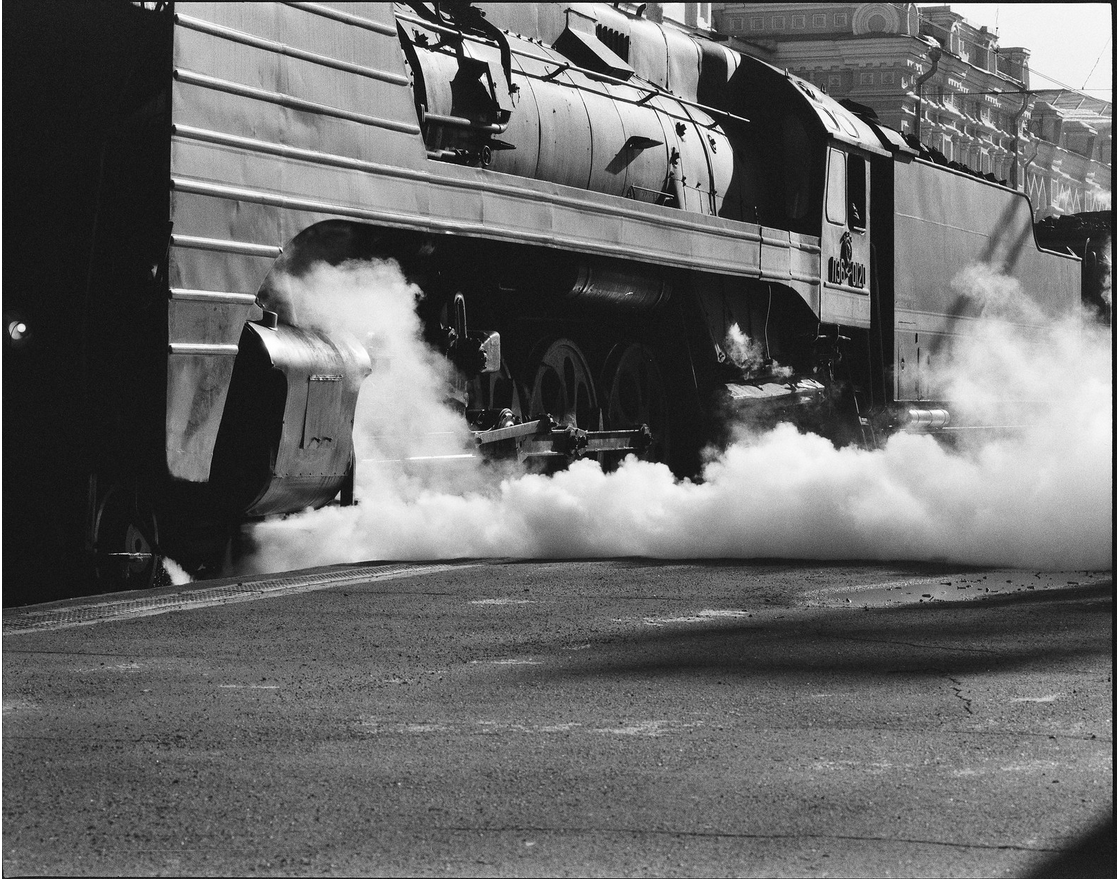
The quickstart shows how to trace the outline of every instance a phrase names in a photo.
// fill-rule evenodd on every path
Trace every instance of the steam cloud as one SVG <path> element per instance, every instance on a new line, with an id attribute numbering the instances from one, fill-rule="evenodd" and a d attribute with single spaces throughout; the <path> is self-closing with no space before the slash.
<path id="1" fill-rule="evenodd" d="M 700 482 L 677 481 L 667 467 L 630 458 L 610 474 L 586 460 L 552 476 L 499 471 L 470 460 L 437 467 L 376 463 L 405 457 L 459 453 L 473 445 L 461 417 L 443 405 L 447 377 L 445 362 L 423 344 L 414 307 L 420 292 L 406 283 L 392 264 L 363 263 L 334 268 L 323 265 L 290 287 L 290 295 L 314 304 L 315 316 L 303 319 L 329 326 L 333 316 L 345 316 L 347 331 L 365 339 L 376 363 L 360 394 L 356 424 L 358 506 L 325 508 L 258 525 L 252 569 L 264 572 L 351 561 L 487 557 L 696 557 L 873 560 L 932 560 L 1056 570 L 1108 568 L 1112 562 L 1112 360 L 1108 334 L 1075 318 L 1033 335 L 1017 334 L 1013 324 L 992 318 L 972 344 L 963 347 L 938 381 L 978 412 L 990 404 L 992 383 L 1011 399 L 1055 402 L 1027 432 L 947 449 L 929 436 L 897 434 L 879 450 L 837 449 L 824 439 L 784 426 L 759 435 L 740 429 L 729 448 L 711 457 Z M 983 298 L 987 313 L 1006 317 L 1024 302 L 1013 282 L 973 267 L 958 278 L 959 289 Z"/>

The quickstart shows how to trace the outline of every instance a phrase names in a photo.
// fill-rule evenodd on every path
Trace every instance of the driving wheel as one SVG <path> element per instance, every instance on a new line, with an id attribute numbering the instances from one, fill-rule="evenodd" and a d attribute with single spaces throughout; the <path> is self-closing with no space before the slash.
<path id="1" fill-rule="evenodd" d="M 604 404 L 605 427 L 616 430 L 632 429 L 645 424 L 650 430 L 652 442 L 640 457 L 645 460 L 667 463 L 669 458 L 668 413 L 664 383 L 652 352 L 644 346 L 637 344 L 617 347 L 608 358 L 603 387 L 607 389 Z"/>
<path id="2" fill-rule="evenodd" d="M 569 339 L 561 338 L 551 343 L 533 362 L 537 363 L 529 399 L 529 418 L 536 418 L 546 413 L 559 423 L 587 430 L 597 429 L 599 417 L 597 395 L 591 371 L 583 354 L 577 345 Z"/>
<path id="3" fill-rule="evenodd" d="M 153 511 L 143 502 L 135 491 L 129 491 L 120 485 L 113 485 L 105 494 L 98 508 L 94 529 L 94 565 L 96 578 L 103 591 L 118 591 L 150 588 L 155 584 L 161 564 L 157 548 L 158 542 L 156 519 Z"/>

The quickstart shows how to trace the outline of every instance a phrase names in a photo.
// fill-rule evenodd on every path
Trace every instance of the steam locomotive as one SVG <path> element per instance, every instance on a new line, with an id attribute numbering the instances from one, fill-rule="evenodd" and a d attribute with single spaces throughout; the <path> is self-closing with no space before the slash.
<path id="1" fill-rule="evenodd" d="M 4 6 L 7 157 L 4 388 L 4 601 L 39 600 L 86 588 L 137 588 L 153 583 L 161 552 L 211 572 L 240 522 L 353 499 L 355 401 L 372 359 L 362 340 L 303 323 L 283 291 L 318 265 L 389 258 L 425 293 L 418 307 L 427 339 L 458 368 L 458 403 L 480 451 L 549 464 L 591 454 L 607 462 L 635 453 L 692 474 L 727 412 L 763 423 L 790 419 L 842 442 L 877 443 L 891 430 L 953 431 L 961 417 L 936 382 L 937 366 L 976 325 L 981 305 L 950 282 L 963 266 L 976 263 L 1023 280 L 1036 327 L 1079 308 L 1079 260 L 1038 249 L 1025 195 L 929 160 L 913 142 L 792 75 L 711 39 L 606 4 L 332 3 L 56 3 Z"/>

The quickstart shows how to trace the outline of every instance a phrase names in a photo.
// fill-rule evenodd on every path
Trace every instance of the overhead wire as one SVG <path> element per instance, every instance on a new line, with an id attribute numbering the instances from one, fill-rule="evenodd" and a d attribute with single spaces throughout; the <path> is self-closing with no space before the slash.
<path id="1" fill-rule="evenodd" d="M 1082 90 L 1084 90 L 1096 69 L 1099 62 L 1104 53 L 1107 49 L 1111 41 L 1111 37 L 1106 39 L 1106 40 L 1085 81 Z"/>

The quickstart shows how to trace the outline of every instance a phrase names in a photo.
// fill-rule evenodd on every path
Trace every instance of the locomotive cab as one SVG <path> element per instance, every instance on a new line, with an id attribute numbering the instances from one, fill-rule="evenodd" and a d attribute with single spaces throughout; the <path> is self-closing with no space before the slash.
<path id="1" fill-rule="evenodd" d="M 871 262 L 869 179 L 868 159 L 862 152 L 829 145 L 821 240 L 822 256 L 822 294 L 821 317 L 823 321 L 865 328 L 870 325 L 870 296 L 868 268 Z"/>

